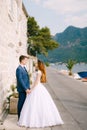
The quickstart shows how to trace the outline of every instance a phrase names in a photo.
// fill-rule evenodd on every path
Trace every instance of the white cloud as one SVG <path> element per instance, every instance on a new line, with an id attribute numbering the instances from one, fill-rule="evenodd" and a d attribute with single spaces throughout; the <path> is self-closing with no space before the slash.
<path id="1" fill-rule="evenodd" d="M 43 5 L 44 3 L 44 7 L 51 9 L 57 12 L 58 13 L 62 14 L 71 13 L 80 12 L 84 10 L 87 10 L 87 0 L 60 0 L 62 1 L 58 0 L 45 0 L 47 1 L 44 0 Z"/>
<path id="2" fill-rule="evenodd" d="M 87 26 L 87 0 L 28 0 L 28 1 L 33 3 L 32 5 L 38 4 L 40 6 L 36 6 L 38 7 L 36 11 L 35 10 L 33 11 L 34 13 L 32 14 L 38 15 L 38 12 L 37 14 L 35 13 L 39 11 L 37 10 L 40 9 L 39 12 L 40 12 L 38 17 L 39 20 L 38 20 L 40 24 L 44 26 L 45 25 L 49 26 L 53 33 L 57 32 L 58 29 L 58 31 L 65 30 L 63 29 L 70 25 L 71 25 L 79 27 L 83 27 Z M 45 17 L 47 18 L 44 22 L 43 17 Z M 47 16 L 50 14 L 50 17 Z M 54 16 L 54 17 L 52 16 L 53 14 Z M 44 15 L 41 14 L 43 13 Z M 46 12 L 47 10 L 47 14 Z M 42 17 L 40 17 L 41 15 Z M 49 22 L 50 21 L 52 22 Z"/>
<path id="3" fill-rule="evenodd" d="M 42 1 L 40 0 L 30 0 L 36 3 L 37 4 L 38 4 Z"/>
<path id="4" fill-rule="evenodd" d="M 53 10 L 59 15 L 60 14 L 61 15 L 65 15 L 74 14 L 74 15 L 78 13 L 82 12 L 86 13 L 87 11 L 87 0 L 29 0 L 32 1 L 37 4 L 39 4 L 47 9 L 49 9 Z"/>
<path id="5" fill-rule="evenodd" d="M 74 17 L 70 16 L 67 16 L 65 19 L 65 24 L 68 25 L 70 24 L 78 27 L 83 27 L 87 26 L 87 14 L 85 14 L 81 16 L 72 16 Z"/>
<path id="6" fill-rule="evenodd" d="M 58 16 L 58 18 L 62 17 L 63 18 L 63 22 L 66 26 L 73 25 L 78 27 L 82 27 L 87 26 L 87 0 L 44 0 L 43 5 L 45 8 L 48 8 L 55 11 Z"/>
<path id="7" fill-rule="evenodd" d="M 37 3 L 35 4 L 40 4 L 40 1 L 42 0 L 28 0 L 29 4 L 31 2 Z"/>

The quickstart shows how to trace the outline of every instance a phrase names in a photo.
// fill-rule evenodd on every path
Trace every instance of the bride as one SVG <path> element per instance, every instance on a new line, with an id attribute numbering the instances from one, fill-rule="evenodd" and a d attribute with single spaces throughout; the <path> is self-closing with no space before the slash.
<path id="1" fill-rule="evenodd" d="M 38 69 L 35 73 L 35 77 L 34 75 L 35 80 L 33 84 L 31 89 L 31 93 L 29 95 L 28 93 L 22 109 L 20 117 L 18 123 L 19 126 L 23 126 L 32 128 L 33 126 L 33 128 L 46 127 L 50 126 L 59 125 L 63 124 L 63 122 L 60 116 L 59 111 L 58 111 L 56 106 L 53 100 L 47 90 L 41 82 L 45 82 L 46 80 L 45 75 L 46 77 L 45 68 L 43 62 L 39 61 L 38 62 Z"/>

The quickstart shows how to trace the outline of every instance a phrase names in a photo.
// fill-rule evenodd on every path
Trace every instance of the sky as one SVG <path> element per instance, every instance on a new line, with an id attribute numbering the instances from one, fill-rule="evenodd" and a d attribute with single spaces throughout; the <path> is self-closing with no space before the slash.
<path id="1" fill-rule="evenodd" d="M 38 24 L 41 28 L 47 26 L 50 30 L 52 35 L 55 35 L 57 33 L 63 32 L 67 27 L 72 25 L 73 26 L 82 28 L 87 27 L 87 0 L 23 0 L 26 7 L 27 11 L 29 15 L 29 16 L 33 16 L 37 22 Z"/>

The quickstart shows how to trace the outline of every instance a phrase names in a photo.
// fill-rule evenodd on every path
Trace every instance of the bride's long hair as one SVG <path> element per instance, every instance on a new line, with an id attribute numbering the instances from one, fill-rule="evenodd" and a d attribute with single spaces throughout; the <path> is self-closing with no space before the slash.
<path id="1" fill-rule="evenodd" d="M 44 63 L 42 61 L 38 60 L 38 69 L 42 72 L 41 81 L 42 83 L 46 83 L 47 79 L 46 81 L 46 71 Z"/>

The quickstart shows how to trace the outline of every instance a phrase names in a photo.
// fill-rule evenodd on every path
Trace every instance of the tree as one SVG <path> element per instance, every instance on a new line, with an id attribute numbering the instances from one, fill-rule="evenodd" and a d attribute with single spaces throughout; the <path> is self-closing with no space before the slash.
<path id="1" fill-rule="evenodd" d="M 29 17 L 27 23 L 27 34 L 28 38 L 33 36 L 37 36 L 39 29 L 39 25 L 37 25 L 37 23 L 34 18 L 35 17 Z"/>
<path id="2" fill-rule="evenodd" d="M 49 50 L 52 50 L 58 47 L 58 43 L 52 39 L 49 28 L 47 27 L 42 28 L 40 29 L 39 25 L 37 23 L 34 18 L 35 17 L 29 17 L 28 20 L 27 25 L 27 29 L 28 43 L 28 54 L 36 56 L 36 54 L 42 54 L 46 56 L 47 56 Z"/>
<path id="3" fill-rule="evenodd" d="M 67 67 L 69 71 L 69 75 L 72 75 L 72 71 L 73 67 L 76 63 L 77 62 L 71 59 L 67 61 L 66 66 Z"/>

